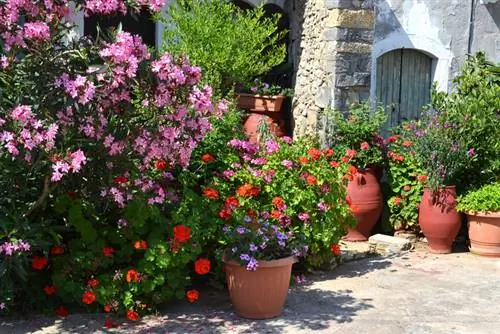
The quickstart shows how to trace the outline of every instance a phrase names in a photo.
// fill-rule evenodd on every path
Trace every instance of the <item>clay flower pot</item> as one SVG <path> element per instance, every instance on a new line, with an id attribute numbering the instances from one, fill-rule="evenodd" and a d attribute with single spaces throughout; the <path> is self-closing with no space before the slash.
<path id="1" fill-rule="evenodd" d="M 348 234 L 342 239 L 349 241 L 365 241 L 370 237 L 372 229 L 376 224 L 383 210 L 383 198 L 379 182 L 374 169 L 370 168 L 366 169 L 359 169 L 352 181 L 349 181 L 347 188 L 347 194 L 351 200 L 351 206 L 355 208 L 354 215 L 359 224 L 355 228 L 348 229 Z"/>
<path id="2" fill-rule="evenodd" d="M 246 267 L 232 261 L 228 261 L 225 268 L 228 287 L 231 301 L 235 311 L 241 317 L 253 319 L 264 319 L 276 317 L 282 313 L 290 282 L 292 265 L 296 260 L 294 256 L 270 261 L 258 261 L 258 266 L 256 270 L 247 270 Z"/>
<path id="3" fill-rule="evenodd" d="M 285 96 L 281 95 L 275 96 L 266 96 L 251 94 L 241 93 L 236 94 L 237 102 L 237 107 L 241 109 L 247 110 L 251 112 L 281 112 Z"/>
<path id="4" fill-rule="evenodd" d="M 258 141 L 259 133 L 259 125 L 261 121 L 266 122 L 269 129 L 271 133 L 277 137 L 283 137 L 285 134 L 285 124 L 284 119 L 274 118 L 264 115 L 257 113 L 250 113 L 244 121 L 243 128 L 246 135 L 250 142 L 255 143 Z"/>
<path id="5" fill-rule="evenodd" d="M 428 242 L 430 252 L 443 254 L 451 252 L 453 242 L 459 232 L 461 220 L 460 214 L 456 210 L 456 193 L 455 186 L 448 186 L 435 191 L 425 187 L 419 207 L 419 225 Z"/>
<path id="6" fill-rule="evenodd" d="M 470 250 L 472 253 L 484 256 L 500 257 L 500 212 L 494 212 L 492 213 L 467 213 L 469 230 L 470 246 Z"/>

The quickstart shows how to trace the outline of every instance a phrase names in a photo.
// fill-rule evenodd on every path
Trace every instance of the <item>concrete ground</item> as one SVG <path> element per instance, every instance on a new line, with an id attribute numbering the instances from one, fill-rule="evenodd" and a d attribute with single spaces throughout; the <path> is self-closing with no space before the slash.
<path id="1" fill-rule="evenodd" d="M 456 253 L 445 255 L 435 255 L 417 250 L 390 258 L 368 258 L 346 263 L 326 273 L 318 273 L 308 277 L 306 283 L 290 290 L 283 316 L 272 320 L 258 321 L 239 319 L 232 311 L 226 294 L 214 291 L 202 291 L 200 301 L 194 304 L 177 304 L 160 315 L 147 317 L 138 323 L 122 322 L 118 328 L 108 331 L 114 333 L 351 333 L 419 333 L 447 334 L 456 333 L 500 333 L 500 260 L 478 257 L 468 253 Z M 0 319 L 0 333 L 41 333 L 45 334 L 60 333 L 105 333 L 103 315 L 72 315 L 64 319 L 46 318 L 32 318 L 24 320 Z"/>

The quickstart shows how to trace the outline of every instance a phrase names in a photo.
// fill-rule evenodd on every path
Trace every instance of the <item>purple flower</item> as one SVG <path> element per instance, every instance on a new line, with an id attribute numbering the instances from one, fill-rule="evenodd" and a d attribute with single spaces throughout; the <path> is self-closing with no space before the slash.
<path id="1" fill-rule="evenodd" d="M 258 89 L 259 88 L 255 86 L 251 86 L 253 87 L 250 87 L 250 90 L 255 93 Z"/>
<path id="2" fill-rule="evenodd" d="M 244 234 L 246 231 L 246 229 L 242 227 L 237 227 L 236 229 L 237 233 L 242 234 Z"/>
<path id="3" fill-rule="evenodd" d="M 299 213 L 298 216 L 299 219 L 304 222 L 308 221 L 310 217 L 309 214 L 305 213 Z"/>
<path id="4" fill-rule="evenodd" d="M 249 248 L 251 252 L 256 252 L 258 249 L 257 245 L 256 247 L 255 244 L 251 243 Z"/>
<path id="5" fill-rule="evenodd" d="M 281 163 L 284 167 L 289 169 L 293 167 L 293 162 L 289 160 L 283 160 Z"/>
<path id="6" fill-rule="evenodd" d="M 0 304 L 0 310 L 2 310 L 6 308 L 6 306 L 4 302 L 3 302 L 1 303 Z"/>
<path id="7" fill-rule="evenodd" d="M 240 257 L 241 260 L 246 261 L 250 261 L 251 258 L 250 257 L 248 254 L 241 254 Z"/>
<path id="8" fill-rule="evenodd" d="M 291 144 L 293 141 L 293 139 L 291 137 L 285 136 L 283 137 L 282 138 L 283 142 L 287 144 Z"/>
<path id="9" fill-rule="evenodd" d="M 297 275 L 295 276 L 295 280 L 296 284 L 301 284 L 306 282 L 306 279 L 304 275 L 302 273 L 301 275 Z"/>
<path id="10" fill-rule="evenodd" d="M 318 204 L 318 209 L 321 211 L 326 212 L 328 209 L 327 205 L 322 201 L 319 203 Z"/>
<path id="11" fill-rule="evenodd" d="M 235 175 L 235 172 L 232 170 L 226 170 L 223 172 L 223 176 L 228 179 L 229 179 Z"/>
<path id="12" fill-rule="evenodd" d="M 119 219 L 117 223 L 119 228 L 123 228 L 127 226 L 128 225 L 128 221 L 126 219 L 120 218 L 122 219 Z"/>
<path id="13" fill-rule="evenodd" d="M 226 225 L 223 227 L 223 232 L 225 233 L 229 233 L 230 231 L 230 227 Z"/>
<path id="14" fill-rule="evenodd" d="M 269 219 L 270 217 L 270 216 L 269 212 L 261 212 L 261 215 L 263 219 Z M 266 226 L 266 224 L 268 225 L 268 223 L 265 224 L 263 225 Z"/>
<path id="15" fill-rule="evenodd" d="M 257 165 L 265 165 L 267 163 L 267 159 L 263 157 L 259 157 L 261 158 L 256 158 L 251 160 L 251 163 Z"/>
<path id="16" fill-rule="evenodd" d="M 256 270 L 258 266 L 258 263 L 256 259 L 252 258 L 250 258 L 248 263 L 247 264 L 247 270 Z"/>
<path id="17" fill-rule="evenodd" d="M 250 223 L 252 220 L 252 218 L 247 216 L 244 218 L 244 220 L 246 223 Z"/>
<path id="18" fill-rule="evenodd" d="M 270 85 L 267 83 L 263 83 L 262 86 L 263 89 L 265 90 L 269 89 Z"/>
<path id="19" fill-rule="evenodd" d="M 415 133 L 416 137 L 422 137 L 424 136 L 424 132 L 421 130 L 417 130 Z"/>
<path id="20" fill-rule="evenodd" d="M 259 247 L 263 250 L 267 247 L 267 243 L 266 242 L 262 242 Z"/>
<path id="21" fill-rule="evenodd" d="M 264 179 L 266 183 L 270 183 L 275 174 L 275 171 L 273 170 L 268 170 L 266 171 L 265 171 L 264 175 Z"/>
<path id="22" fill-rule="evenodd" d="M 332 190 L 331 189 L 329 184 L 325 184 L 321 186 L 320 191 L 323 193 L 328 193 Z"/>
<path id="23" fill-rule="evenodd" d="M 280 149 L 280 145 L 275 141 L 273 140 L 269 140 L 267 141 L 266 142 L 266 148 L 267 154 L 271 154 L 274 152 L 278 151 Z"/>
<path id="24" fill-rule="evenodd" d="M 476 153 L 474 148 L 472 148 L 467 151 L 467 155 L 472 158 L 472 157 L 476 156 Z"/>

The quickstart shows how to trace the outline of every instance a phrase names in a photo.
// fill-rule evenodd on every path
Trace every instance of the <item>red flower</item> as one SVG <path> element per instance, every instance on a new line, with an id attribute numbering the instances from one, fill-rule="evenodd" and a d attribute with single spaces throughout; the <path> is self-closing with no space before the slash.
<path id="1" fill-rule="evenodd" d="M 401 199 L 400 197 L 396 197 L 394 200 L 394 204 L 398 206 L 399 205 L 401 204 Z"/>
<path id="2" fill-rule="evenodd" d="M 370 146 L 368 142 L 362 142 L 360 145 L 361 150 L 366 150 L 370 148 Z"/>
<path id="3" fill-rule="evenodd" d="M 334 245 L 331 245 L 331 249 L 332 253 L 336 256 L 340 256 L 341 254 L 341 252 L 340 245 L 336 244 L 332 244 Z"/>
<path id="4" fill-rule="evenodd" d="M 396 135 L 392 136 L 391 136 L 386 140 L 390 143 L 391 143 L 395 142 L 398 138 L 398 136 Z"/>
<path id="5" fill-rule="evenodd" d="M 115 249 L 111 247 L 103 247 L 103 250 L 102 250 L 105 257 L 107 257 L 112 256 L 112 255 L 115 251 Z"/>
<path id="6" fill-rule="evenodd" d="M 299 158 L 299 162 L 304 165 L 309 163 L 309 161 L 307 157 L 302 156 Z"/>
<path id="7" fill-rule="evenodd" d="M 259 195 L 260 191 L 261 190 L 257 187 L 250 184 L 246 184 L 244 185 L 239 187 L 236 192 L 237 194 L 238 195 L 244 197 L 254 197 Z"/>
<path id="8" fill-rule="evenodd" d="M 336 161 L 331 161 L 330 164 L 331 167 L 334 168 L 339 167 L 340 164 Z"/>
<path id="9" fill-rule="evenodd" d="M 326 157 L 330 157 L 334 155 L 334 150 L 333 150 L 329 148 L 327 150 L 326 148 L 323 152 L 324 156 Z"/>
<path id="10" fill-rule="evenodd" d="M 50 253 L 53 255 L 59 255 L 64 254 L 65 250 L 64 251 L 64 247 L 57 245 L 58 246 L 54 246 L 50 249 Z"/>
<path id="11" fill-rule="evenodd" d="M 204 258 L 200 258 L 196 260 L 194 265 L 195 269 L 195 272 L 200 275 L 204 275 L 210 272 L 211 268 L 211 264 L 210 260 Z"/>
<path id="12" fill-rule="evenodd" d="M 407 192 L 410 191 L 411 187 L 409 185 L 405 185 L 403 189 L 403 190 Z"/>
<path id="13" fill-rule="evenodd" d="M 405 140 L 402 145 L 406 147 L 408 147 L 412 146 L 413 143 L 411 142 L 413 141 Z"/>
<path id="14" fill-rule="evenodd" d="M 315 161 L 316 161 L 321 158 L 321 151 L 315 148 L 312 148 L 308 150 L 308 155 Z"/>
<path id="15" fill-rule="evenodd" d="M 68 310 L 63 306 L 58 307 L 55 311 L 56 315 L 63 317 L 67 317 L 69 314 Z"/>
<path id="16" fill-rule="evenodd" d="M 225 206 L 229 207 L 230 208 L 234 208 L 239 207 L 240 204 L 238 198 L 235 197 L 235 196 L 231 196 L 227 198 L 225 202 Z"/>
<path id="17" fill-rule="evenodd" d="M 350 165 L 348 168 L 349 173 L 353 175 L 357 174 L 358 173 L 358 169 L 354 166 Z"/>
<path id="18" fill-rule="evenodd" d="M 279 209 L 280 209 L 284 208 L 285 204 L 284 200 L 282 198 L 278 197 L 274 197 L 272 201 L 272 204 L 278 208 Z"/>
<path id="19" fill-rule="evenodd" d="M 188 301 L 188 302 L 192 303 L 198 300 L 199 298 L 199 292 L 197 290 L 193 289 L 186 291 L 186 297 Z"/>
<path id="20" fill-rule="evenodd" d="M 112 312 L 111 311 L 111 305 L 107 304 L 103 306 L 103 308 L 106 313 Z"/>
<path id="21" fill-rule="evenodd" d="M 353 149 L 347 149 L 346 154 L 345 156 L 349 158 L 353 158 L 357 155 L 357 151 Z"/>
<path id="22" fill-rule="evenodd" d="M 134 243 L 134 248 L 137 249 L 144 250 L 148 249 L 148 245 L 146 241 L 142 240 L 139 240 Z"/>
<path id="23" fill-rule="evenodd" d="M 253 210 L 249 208 L 250 209 L 246 209 L 248 210 L 246 211 L 249 216 L 253 218 L 257 217 L 257 213 Z"/>
<path id="24" fill-rule="evenodd" d="M 190 228 L 183 225 L 178 225 L 173 228 L 174 233 L 174 237 L 175 241 L 180 242 L 178 243 L 186 242 L 190 239 L 191 235 L 191 230 Z"/>
<path id="25" fill-rule="evenodd" d="M 42 257 L 34 256 L 32 263 L 32 268 L 36 269 L 37 270 L 41 270 L 46 267 L 48 263 L 48 259 L 46 257 Z"/>
<path id="26" fill-rule="evenodd" d="M 347 163 L 349 160 L 350 159 L 346 156 L 345 156 L 341 158 L 341 160 L 343 163 Z"/>
<path id="27" fill-rule="evenodd" d="M 349 206 L 350 211 L 354 214 L 358 213 L 359 211 L 359 206 L 355 204 L 353 204 Z"/>
<path id="28" fill-rule="evenodd" d="M 126 277 L 126 281 L 130 283 L 131 282 L 139 282 L 140 277 L 139 273 L 135 270 L 133 269 L 131 269 L 127 271 Z"/>
<path id="29" fill-rule="evenodd" d="M 225 220 L 229 220 L 231 216 L 231 211 L 228 209 L 223 209 L 219 211 L 219 216 L 220 218 Z"/>
<path id="30" fill-rule="evenodd" d="M 155 169 L 162 171 L 165 171 L 168 167 L 167 163 L 163 160 L 160 159 L 155 162 Z"/>
<path id="31" fill-rule="evenodd" d="M 137 321 L 139 320 L 139 316 L 138 313 L 132 310 L 128 310 L 126 315 L 127 319 L 133 321 Z"/>
<path id="32" fill-rule="evenodd" d="M 276 210 L 272 210 L 271 213 L 271 217 L 275 219 L 280 219 L 282 215 L 281 214 L 280 212 Z"/>
<path id="33" fill-rule="evenodd" d="M 201 158 L 203 162 L 208 163 L 213 162 L 215 159 L 211 155 L 207 153 L 208 154 L 204 154 Z"/>
<path id="34" fill-rule="evenodd" d="M 56 287 L 53 285 L 48 285 L 43 288 L 43 289 L 45 293 L 45 294 L 49 296 L 54 294 L 56 291 Z"/>
<path id="35" fill-rule="evenodd" d="M 317 183 L 317 179 L 312 175 L 308 175 L 306 179 L 307 183 L 310 185 L 316 185 Z"/>
<path id="36" fill-rule="evenodd" d="M 110 317 L 106 317 L 105 324 L 104 323 L 105 328 L 109 328 L 108 329 L 112 328 L 116 328 L 120 325 L 117 323 L 113 322 L 113 321 Z"/>
<path id="37" fill-rule="evenodd" d="M 87 291 L 83 294 L 82 299 L 82 300 L 85 304 L 89 305 L 93 303 L 96 299 L 96 295 L 92 292 L 91 291 Z"/>
<path id="38" fill-rule="evenodd" d="M 118 176 L 113 179 L 115 183 L 120 185 L 121 184 L 127 183 L 128 182 L 128 178 L 124 176 Z"/>
<path id="39" fill-rule="evenodd" d="M 427 176 L 425 175 L 421 174 L 417 176 L 417 180 L 421 182 L 426 182 L 427 180 Z"/>
<path id="40" fill-rule="evenodd" d="M 218 191 L 212 188 L 205 188 L 203 191 L 204 196 L 205 196 L 210 199 L 217 199 L 219 198 L 219 194 Z"/>
<path id="41" fill-rule="evenodd" d="M 100 283 L 99 280 L 95 279 L 92 278 L 87 281 L 87 286 L 91 288 L 96 288 L 99 284 Z"/>

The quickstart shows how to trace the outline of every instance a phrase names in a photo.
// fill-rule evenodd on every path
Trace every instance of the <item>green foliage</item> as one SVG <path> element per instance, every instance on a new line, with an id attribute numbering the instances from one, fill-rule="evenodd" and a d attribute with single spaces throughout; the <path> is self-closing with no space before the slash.
<path id="1" fill-rule="evenodd" d="M 284 61 L 286 54 L 285 45 L 279 42 L 283 37 L 285 32 L 278 32 L 278 15 L 268 18 L 264 17 L 264 11 L 261 7 L 251 11 L 243 11 L 230 2 L 215 0 L 184 0 L 173 4 L 169 9 L 169 18 L 159 18 L 166 24 L 167 28 L 164 37 L 163 49 L 176 55 L 187 54 L 191 63 L 202 68 L 204 75 L 204 82 L 212 86 L 216 95 L 225 95 L 233 88 L 235 83 L 247 81 L 268 71 Z"/>
<path id="2" fill-rule="evenodd" d="M 467 213 L 469 212 L 474 213 L 481 212 L 485 213 L 490 212 L 500 212 L 500 183 L 495 183 L 484 186 L 477 190 L 468 192 L 465 196 L 460 196 L 457 200 L 458 204 L 456 210 Z"/>

